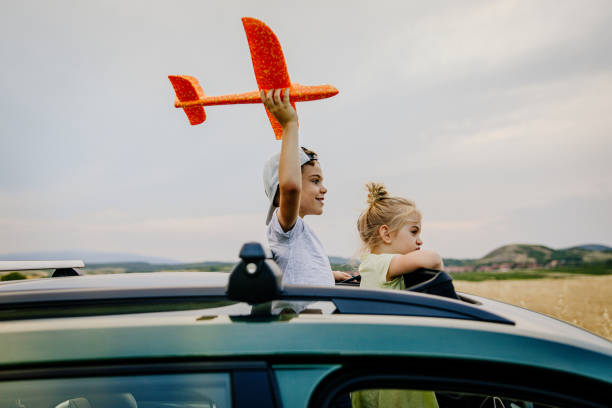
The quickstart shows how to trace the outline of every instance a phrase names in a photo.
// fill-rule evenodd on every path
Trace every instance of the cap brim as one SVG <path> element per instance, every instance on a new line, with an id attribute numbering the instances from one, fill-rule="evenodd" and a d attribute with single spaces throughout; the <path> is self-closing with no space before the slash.
<path id="1" fill-rule="evenodd" d="M 273 215 L 276 208 L 273 204 L 272 201 L 269 206 L 268 213 L 266 219 L 266 226 L 267 224 L 268 226 L 271 221 Z"/>

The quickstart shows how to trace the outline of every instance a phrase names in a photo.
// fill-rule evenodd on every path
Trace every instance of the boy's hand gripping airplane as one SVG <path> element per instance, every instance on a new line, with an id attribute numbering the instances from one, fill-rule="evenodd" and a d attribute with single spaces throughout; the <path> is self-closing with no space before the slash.
<path id="1" fill-rule="evenodd" d="M 290 88 L 290 97 L 291 105 L 295 108 L 295 102 L 301 102 L 327 98 L 337 94 L 338 90 L 331 85 L 305 86 L 295 83 L 291 83 L 280 44 L 274 33 L 262 22 L 253 18 L 246 17 L 242 19 L 250 50 L 255 75 L 259 90 L 266 90 L 282 88 Z M 196 78 L 182 75 L 170 75 L 169 77 L 177 96 L 174 107 L 183 108 L 192 126 L 205 121 L 206 117 L 203 106 L 213 105 L 261 103 L 260 91 L 254 91 L 245 93 L 216 96 L 206 96 Z M 278 121 L 266 110 L 277 140 L 282 138 L 282 128 Z"/>

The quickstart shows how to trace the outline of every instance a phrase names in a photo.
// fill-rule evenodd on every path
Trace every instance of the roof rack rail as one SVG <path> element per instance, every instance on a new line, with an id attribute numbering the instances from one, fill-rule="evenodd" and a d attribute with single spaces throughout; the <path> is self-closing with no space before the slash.
<path id="1" fill-rule="evenodd" d="M 83 275 L 75 268 L 84 268 L 86 264 L 81 260 L 49 260 L 47 261 L 0 261 L 0 272 L 5 271 L 22 271 L 31 270 L 54 269 L 56 270 L 50 276 L 52 277 L 77 276 Z"/>
<path id="2" fill-rule="evenodd" d="M 384 315 L 417 316 L 461 319 L 466 320 L 483 321 L 513 325 L 514 322 L 504 317 L 467 302 L 446 297 L 410 291 L 400 291 L 380 289 L 361 289 L 357 290 L 344 287 L 324 287 L 284 286 L 281 299 L 286 301 L 303 299 L 322 300 L 331 300 L 335 305 L 339 314 L 361 314 Z"/>
<path id="3" fill-rule="evenodd" d="M 94 287 L 79 291 L 67 288 L 61 289 L 5 292 L 0 297 L 0 321 L 27 318 L 92 315 L 124 313 L 182 310 L 206 308 L 206 303 L 231 300 L 224 287 L 214 287 L 189 286 L 185 287 L 134 288 Z M 387 315 L 432 317 L 489 322 L 513 325 L 514 322 L 496 313 L 488 311 L 476 305 L 445 297 L 422 294 L 418 292 L 328 287 L 285 286 L 279 294 L 272 299 L 252 304 L 256 306 L 274 301 L 297 302 L 310 301 L 330 301 L 335 304 L 337 314 Z"/>

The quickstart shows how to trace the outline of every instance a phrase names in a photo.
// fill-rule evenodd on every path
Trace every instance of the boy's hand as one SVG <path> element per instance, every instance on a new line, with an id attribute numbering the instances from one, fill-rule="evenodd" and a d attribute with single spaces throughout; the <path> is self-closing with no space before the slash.
<path id="1" fill-rule="evenodd" d="M 284 128 L 291 123 L 297 124 L 298 118 L 296 111 L 293 108 L 290 103 L 290 88 L 284 89 L 283 97 L 281 100 L 281 92 L 283 89 L 268 90 L 267 92 L 261 89 L 260 93 L 262 101 L 267 110 L 272 114 L 283 128 Z"/>
<path id="2" fill-rule="evenodd" d="M 344 280 L 352 278 L 353 276 L 345 272 L 339 271 L 332 271 L 335 281 L 344 281 Z"/>

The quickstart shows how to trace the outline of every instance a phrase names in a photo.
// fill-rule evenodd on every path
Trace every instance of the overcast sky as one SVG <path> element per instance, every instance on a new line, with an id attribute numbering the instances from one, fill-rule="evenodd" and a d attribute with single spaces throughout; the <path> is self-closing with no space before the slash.
<path id="1" fill-rule="evenodd" d="M 257 89 L 241 18 L 248 15 L 265 21 L 279 37 L 292 81 L 308 85 L 330 83 L 341 91 L 334 99 L 298 104 L 301 143 L 319 152 L 328 190 L 324 215 L 306 217 L 331 255 L 351 256 L 360 248 L 355 223 L 366 202 L 365 182 L 383 181 L 391 193 L 414 199 L 423 214 L 424 246 L 454 258 L 479 257 L 507 243 L 536 243 L 558 248 L 587 243 L 612 244 L 612 113 L 612 3 L 608 1 L 260 1 L 23 1 L 5 3 L 0 19 L 0 253 L 67 250 L 114 251 L 172 258 L 182 261 L 235 260 L 242 242 L 263 239 L 267 200 L 263 191 L 262 168 L 267 157 L 280 148 L 261 105 L 209 107 L 205 124 L 191 127 L 182 111 L 173 107 L 174 95 L 167 74 L 193 75 L 210 96 Z"/>

